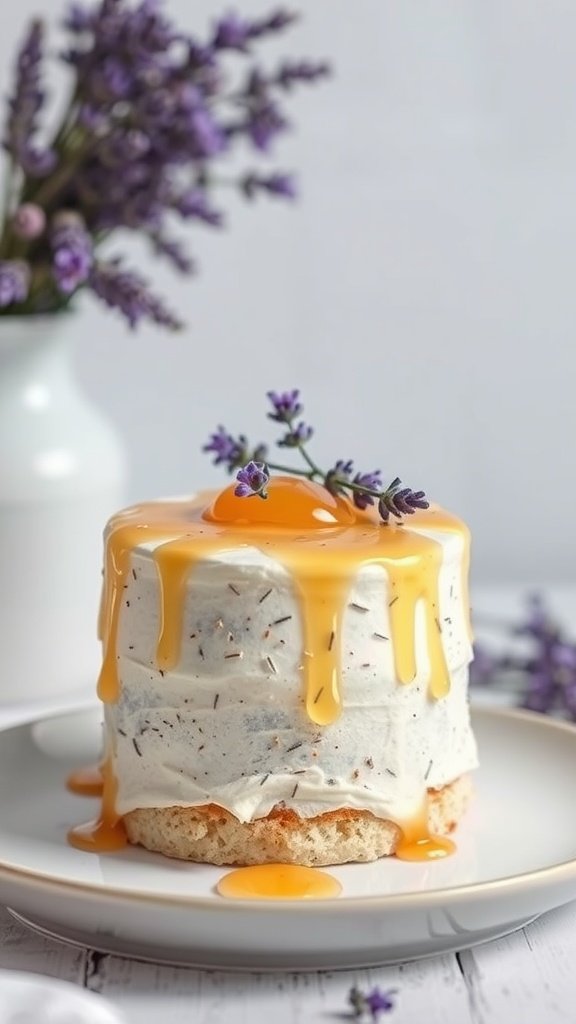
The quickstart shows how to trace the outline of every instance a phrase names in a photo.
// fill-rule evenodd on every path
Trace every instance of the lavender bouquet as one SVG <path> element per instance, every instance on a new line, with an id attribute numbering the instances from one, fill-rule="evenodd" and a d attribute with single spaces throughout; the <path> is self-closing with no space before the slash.
<path id="1" fill-rule="evenodd" d="M 261 41 L 289 28 L 296 16 L 282 9 L 254 21 L 230 14 L 217 20 L 204 41 L 177 29 L 162 13 L 161 0 L 100 0 L 93 6 L 72 5 L 64 24 L 71 42 L 58 59 L 69 69 L 69 93 L 60 122 L 48 142 L 39 124 L 46 98 L 43 86 L 44 32 L 41 22 L 31 24 L 18 55 L 3 142 L 7 158 L 4 207 L 0 236 L 0 314 L 36 314 L 63 310 L 82 287 L 125 316 L 132 328 L 144 317 L 171 329 L 180 326 L 177 317 L 150 291 L 146 281 L 109 250 L 111 236 L 121 228 L 136 233 L 181 273 L 190 274 L 194 264 L 172 228 L 178 218 L 217 230 L 224 226 L 224 214 L 214 193 L 232 183 L 250 202 L 262 194 L 291 200 L 296 195 L 296 185 L 290 174 L 253 167 L 230 180 L 220 169 L 234 147 L 261 157 L 290 125 L 278 100 L 299 83 L 311 83 L 328 74 L 327 64 L 286 60 L 270 73 L 254 62 L 253 51 Z"/>

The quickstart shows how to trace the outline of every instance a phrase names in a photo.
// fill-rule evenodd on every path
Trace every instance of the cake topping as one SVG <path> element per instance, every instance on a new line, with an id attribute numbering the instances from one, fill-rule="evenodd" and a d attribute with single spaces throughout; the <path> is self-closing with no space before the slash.
<path id="1" fill-rule="evenodd" d="M 268 460 L 268 447 L 263 442 L 251 447 L 245 435 L 231 436 L 221 424 L 204 447 L 205 451 L 213 453 L 215 465 L 224 464 L 230 473 L 237 470 L 234 496 L 241 498 L 252 497 L 269 498 L 270 470 L 275 470 L 312 481 L 319 481 L 332 496 L 350 495 L 356 508 L 364 511 L 377 503 L 379 517 L 388 524 L 391 515 L 400 521 L 403 516 L 414 514 L 417 509 L 427 509 L 430 505 L 424 493 L 403 486 L 398 476 L 384 489 L 380 470 L 355 473 L 352 460 L 338 460 L 327 473 L 320 469 L 308 452 L 306 445 L 313 435 L 314 429 L 302 421 L 296 422 L 303 410 L 298 389 L 279 393 L 270 391 L 267 396 L 273 408 L 268 417 L 288 429 L 276 443 L 279 448 L 297 449 L 302 458 L 306 468 L 288 467 Z M 276 519 L 259 518 L 258 521 L 275 522 Z M 286 508 L 279 521 L 285 522 Z"/>

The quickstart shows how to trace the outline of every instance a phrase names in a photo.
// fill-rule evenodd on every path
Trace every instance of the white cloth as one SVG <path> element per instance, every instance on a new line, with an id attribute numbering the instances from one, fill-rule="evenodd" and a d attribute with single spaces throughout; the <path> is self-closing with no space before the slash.
<path id="1" fill-rule="evenodd" d="M 126 1024 L 126 1018 L 121 1014 L 106 1000 L 99 996 L 84 990 L 70 983 L 31 973 L 16 971 L 0 971 L 0 1024 Z"/>

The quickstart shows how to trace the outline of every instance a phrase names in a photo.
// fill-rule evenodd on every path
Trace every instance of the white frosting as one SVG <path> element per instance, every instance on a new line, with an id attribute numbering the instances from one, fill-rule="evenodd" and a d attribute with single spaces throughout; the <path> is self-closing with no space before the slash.
<path id="1" fill-rule="evenodd" d="M 391 637 L 388 576 L 379 565 L 360 565 L 348 598 L 341 639 L 343 713 L 334 724 L 321 728 L 309 720 L 304 704 L 302 621 L 296 583 L 281 563 L 250 547 L 216 553 L 191 569 L 187 585 L 181 658 L 176 669 L 162 674 L 156 669 L 155 650 L 159 627 L 160 583 L 151 553 L 155 544 L 142 545 L 134 552 L 121 615 L 117 649 L 120 681 L 120 701 L 106 706 L 108 735 L 118 782 L 117 809 L 122 815 L 136 808 L 220 804 L 243 822 L 262 817 L 280 803 L 306 818 L 340 807 L 359 808 L 401 822 L 419 810 L 426 787 L 440 787 L 477 766 L 476 748 L 470 726 L 467 699 L 468 665 L 471 659 L 462 586 L 463 538 L 457 534 L 421 531 L 440 543 L 443 553 L 439 584 L 441 635 L 451 676 L 450 694 L 438 701 L 428 694 L 429 668 L 423 606 L 416 607 L 416 679 L 407 685 L 396 682 L 392 640 L 375 636 Z"/>

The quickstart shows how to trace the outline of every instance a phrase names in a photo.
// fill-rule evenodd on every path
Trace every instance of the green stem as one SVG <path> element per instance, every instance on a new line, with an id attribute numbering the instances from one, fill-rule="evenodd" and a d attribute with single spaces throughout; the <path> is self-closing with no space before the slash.
<path id="1" fill-rule="evenodd" d="M 322 471 L 313 461 L 303 446 L 304 445 L 298 445 L 298 449 L 300 453 L 309 466 L 312 473 L 320 476 L 325 479 L 325 475 Z"/>
<path id="2" fill-rule="evenodd" d="M 312 480 L 313 479 L 313 475 L 311 471 L 295 469 L 287 466 L 266 461 L 267 468 L 280 472 L 285 472 L 291 475 L 294 475 Z"/>

